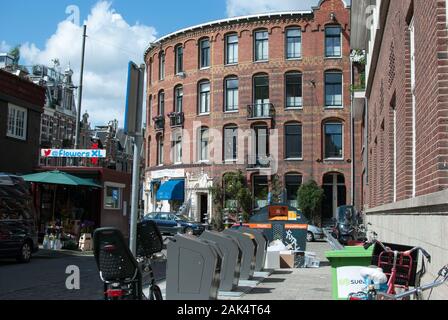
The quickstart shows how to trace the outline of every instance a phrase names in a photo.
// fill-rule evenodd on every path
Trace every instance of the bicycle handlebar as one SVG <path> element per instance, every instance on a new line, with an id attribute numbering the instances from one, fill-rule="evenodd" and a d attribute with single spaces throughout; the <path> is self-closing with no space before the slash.
<path id="1" fill-rule="evenodd" d="M 413 252 L 418 251 L 422 252 L 422 253 L 428 261 L 430 264 L 431 260 L 431 256 L 426 250 L 421 247 L 418 247 L 418 246 L 404 252 L 399 252 L 406 255 L 411 255 Z M 381 241 L 377 240 L 373 240 L 364 244 L 364 248 L 367 250 L 368 249 L 374 244 L 378 244 L 382 247 L 384 251 L 389 252 L 394 252 L 390 248 L 385 246 Z"/>

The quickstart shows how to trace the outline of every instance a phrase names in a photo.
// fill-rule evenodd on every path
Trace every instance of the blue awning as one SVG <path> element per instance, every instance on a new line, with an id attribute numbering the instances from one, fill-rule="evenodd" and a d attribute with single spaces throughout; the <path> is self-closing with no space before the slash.
<path id="1" fill-rule="evenodd" d="M 171 180 L 162 184 L 157 193 L 156 196 L 157 201 L 184 201 L 185 187 L 185 181 L 183 180 Z"/>

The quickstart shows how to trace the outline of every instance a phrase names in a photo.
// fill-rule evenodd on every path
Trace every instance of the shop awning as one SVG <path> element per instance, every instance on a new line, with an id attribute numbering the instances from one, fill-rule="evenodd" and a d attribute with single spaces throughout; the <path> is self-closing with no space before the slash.
<path id="1" fill-rule="evenodd" d="M 157 201 L 184 201 L 185 185 L 185 181 L 183 180 L 171 180 L 162 184 L 157 193 L 156 196 Z"/>
<path id="2" fill-rule="evenodd" d="M 80 178 L 76 176 L 63 172 L 57 171 L 48 171 L 50 172 L 45 172 L 33 174 L 22 176 L 23 179 L 28 182 L 46 184 L 62 185 L 75 186 L 84 186 L 96 188 L 103 188 L 101 186 L 92 181 L 94 180 Z"/>

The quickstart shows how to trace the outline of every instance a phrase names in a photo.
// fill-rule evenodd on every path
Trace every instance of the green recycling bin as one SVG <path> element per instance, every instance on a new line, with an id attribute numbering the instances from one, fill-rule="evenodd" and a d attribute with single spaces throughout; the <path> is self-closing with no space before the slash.
<path id="1" fill-rule="evenodd" d="M 347 247 L 343 250 L 338 250 L 326 252 L 326 257 L 330 262 L 332 270 L 332 292 L 334 300 L 347 300 L 350 294 L 362 291 L 365 287 L 364 279 L 360 276 L 360 270 L 371 265 L 373 253 L 373 246 L 367 250 L 361 246 L 359 247 Z"/>

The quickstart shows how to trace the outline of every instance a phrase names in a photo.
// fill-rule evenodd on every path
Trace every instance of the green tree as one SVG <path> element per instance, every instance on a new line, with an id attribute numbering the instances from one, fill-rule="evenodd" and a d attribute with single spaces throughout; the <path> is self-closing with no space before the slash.
<path id="1" fill-rule="evenodd" d="M 20 46 L 18 45 L 16 46 L 10 50 L 8 54 L 13 57 L 14 61 L 13 62 L 15 66 L 17 66 L 19 65 L 20 57 L 21 57 L 20 50 Z"/>
<path id="2" fill-rule="evenodd" d="M 283 190 L 283 185 L 279 175 L 274 175 L 272 178 L 272 187 L 271 191 L 272 195 L 272 202 L 275 203 L 282 203 L 283 199 L 282 200 Z"/>
<path id="3" fill-rule="evenodd" d="M 213 182 L 213 186 L 209 189 L 212 195 L 213 209 L 212 226 L 214 230 L 219 230 L 219 231 L 224 229 L 224 223 L 223 219 L 224 211 L 223 205 L 224 197 L 224 191 L 222 187 L 222 183 L 221 179 L 215 179 Z"/>
<path id="4" fill-rule="evenodd" d="M 319 225 L 321 221 L 321 209 L 324 196 L 324 190 L 318 185 L 316 181 L 312 180 L 302 185 L 298 192 L 298 198 L 299 206 L 305 215 L 311 222 Z"/>

